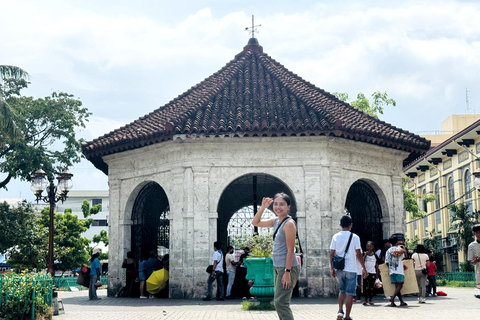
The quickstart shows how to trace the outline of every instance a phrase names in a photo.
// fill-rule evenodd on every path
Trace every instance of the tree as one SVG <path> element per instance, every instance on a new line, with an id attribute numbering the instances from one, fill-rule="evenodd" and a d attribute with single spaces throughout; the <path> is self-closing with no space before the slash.
<path id="1" fill-rule="evenodd" d="M 351 105 L 351 106 L 378 119 L 378 115 L 384 113 L 384 107 L 389 105 L 396 106 L 396 100 L 389 98 L 387 92 L 375 91 L 372 95 L 373 100 L 372 102 L 362 93 L 361 92 L 357 94 L 357 99 L 348 103 Z M 333 95 L 343 102 L 348 102 L 349 98 L 348 93 L 342 93 L 334 92 Z"/>
<path id="2" fill-rule="evenodd" d="M 21 134 L 16 124 L 17 118 L 15 112 L 6 100 L 6 97 L 16 94 L 19 94 L 19 91 L 10 90 L 14 87 L 19 88 L 27 86 L 28 73 L 22 69 L 18 67 L 6 65 L 0 65 L 0 126 L 2 134 L 12 137 L 17 137 Z M 15 83 L 16 84 L 12 87 L 11 83 Z"/>
<path id="3" fill-rule="evenodd" d="M 13 78 L 3 78 L 2 95 L 9 107 L 15 114 L 15 124 L 21 134 L 12 136 L 5 125 L 0 126 L 0 171 L 6 175 L 0 179 L 0 188 L 5 188 L 12 178 L 16 178 L 29 181 L 32 173 L 41 167 L 51 180 L 56 172 L 60 172 L 71 165 L 80 161 L 81 157 L 81 145 L 75 136 L 75 129 L 84 128 L 90 114 L 86 108 L 82 108 L 82 103 L 69 94 L 53 92 L 50 96 L 40 99 L 29 97 L 19 96 L 20 90 L 27 86 L 27 82 Z"/>
<path id="4" fill-rule="evenodd" d="M 5 203 L 0 205 L 0 243 L 0 252 L 8 252 L 8 263 L 18 270 L 44 269 L 47 265 L 49 224 L 49 208 L 44 208 L 40 214 L 36 214 L 31 205 L 21 204 L 16 208 L 11 208 Z M 64 213 L 55 213 L 54 218 L 54 270 L 73 270 L 87 262 L 90 254 L 90 240 L 80 235 L 92 225 L 92 219 L 81 220 L 73 214 L 71 209 L 66 209 Z"/>
<path id="5" fill-rule="evenodd" d="M 90 240 L 80 235 L 87 230 L 93 221 L 92 219 L 80 220 L 77 215 L 73 215 L 71 209 L 66 209 L 64 213 L 56 213 L 54 216 L 54 262 L 55 260 L 54 269 L 57 270 L 73 270 L 79 267 L 88 260 L 89 255 L 87 249 L 89 246 Z M 49 222 L 49 208 L 42 209 L 42 216 L 40 220 L 40 223 L 42 227 L 48 228 Z"/>
<path id="6" fill-rule="evenodd" d="M 451 223 L 450 230 L 455 230 L 454 237 L 458 246 L 463 252 L 465 260 L 466 261 L 468 249 L 468 245 L 475 239 L 472 232 L 472 227 L 478 222 L 479 212 L 470 212 L 469 209 L 470 204 L 461 202 L 458 205 L 454 203 L 448 206 L 448 208 L 453 214 L 451 217 Z"/>
<path id="7" fill-rule="evenodd" d="M 46 267 L 48 243 L 48 229 L 41 226 L 37 223 L 39 216 L 34 211 L 31 205 L 23 203 L 16 207 L 10 207 L 7 203 L 0 204 L 0 230 L 3 230 L 0 234 L 0 251 L 8 254 L 8 263 L 17 269 L 22 270 L 42 269 Z"/>

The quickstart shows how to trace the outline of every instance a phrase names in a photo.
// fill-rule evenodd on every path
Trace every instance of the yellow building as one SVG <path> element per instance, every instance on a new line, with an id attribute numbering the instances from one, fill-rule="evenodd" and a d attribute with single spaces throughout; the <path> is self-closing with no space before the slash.
<path id="1" fill-rule="evenodd" d="M 476 211 L 480 210 L 480 191 L 473 191 L 473 177 L 472 172 L 479 168 L 480 144 L 480 115 L 473 115 L 469 118 L 453 115 L 448 122 L 452 124 L 452 132 L 457 132 L 447 138 L 436 146 L 430 149 L 427 153 L 404 168 L 404 173 L 408 177 L 407 188 L 418 195 L 427 194 L 433 194 L 437 196 L 435 201 L 427 203 L 420 201 L 420 209 L 428 213 L 423 219 L 411 219 L 408 212 L 406 219 L 406 235 L 407 239 L 414 239 L 416 235 L 421 243 L 430 236 L 430 232 L 434 229 L 437 242 L 437 248 L 441 248 L 443 255 L 443 261 L 436 261 L 443 264 L 445 271 L 457 271 L 460 263 L 464 261 L 464 255 L 456 245 L 453 235 L 454 231 L 450 227 L 450 218 L 452 214 L 447 207 L 452 203 L 458 203 L 462 202 L 470 204 L 469 210 Z M 471 123 L 462 129 L 457 127 L 465 124 L 465 121 Z M 463 121 L 454 118 L 462 117 Z"/>

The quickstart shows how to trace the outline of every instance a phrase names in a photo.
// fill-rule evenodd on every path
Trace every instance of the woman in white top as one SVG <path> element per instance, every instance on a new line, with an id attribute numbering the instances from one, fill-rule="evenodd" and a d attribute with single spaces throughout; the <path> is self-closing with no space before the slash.
<path id="1" fill-rule="evenodd" d="M 363 304 L 365 306 L 370 305 L 374 305 L 373 300 L 374 291 L 374 287 L 378 272 L 378 262 L 377 264 L 378 257 L 374 251 L 374 244 L 372 241 L 368 241 L 366 245 L 367 250 L 364 255 L 364 262 L 366 270 L 368 274 L 367 278 L 364 279 L 363 282 L 365 301 Z"/>
<path id="2" fill-rule="evenodd" d="M 412 256 L 414 263 L 414 267 L 418 286 L 419 292 L 418 303 L 425 303 L 426 283 L 428 272 L 424 274 L 422 271 L 423 269 L 427 269 L 429 263 L 429 257 L 427 253 L 429 252 L 422 244 L 418 244 L 414 254 Z"/>

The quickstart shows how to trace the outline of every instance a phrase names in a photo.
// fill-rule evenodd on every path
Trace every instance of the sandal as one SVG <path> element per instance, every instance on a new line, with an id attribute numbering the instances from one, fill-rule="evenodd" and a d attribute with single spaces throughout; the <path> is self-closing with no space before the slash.
<path id="1" fill-rule="evenodd" d="M 408 304 L 404 302 L 399 305 L 402 307 L 403 307 L 406 306 L 404 307 L 408 306 Z"/>
<path id="2" fill-rule="evenodd" d="M 390 302 L 390 304 L 386 306 L 394 307 L 398 307 L 397 306 L 394 302 Z"/>
<path id="3" fill-rule="evenodd" d="M 363 303 L 364 306 L 368 306 L 368 303 L 366 302 Z"/>
<path id="4" fill-rule="evenodd" d="M 373 302 L 369 302 L 369 306 L 370 304 L 371 306 L 375 304 Z"/>

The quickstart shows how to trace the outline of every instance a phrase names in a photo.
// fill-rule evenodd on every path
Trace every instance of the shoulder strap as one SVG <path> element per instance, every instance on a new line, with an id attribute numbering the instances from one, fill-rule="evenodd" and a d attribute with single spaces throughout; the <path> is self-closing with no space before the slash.
<path id="1" fill-rule="evenodd" d="M 347 245 L 345 251 L 344 256 L 345 256 L 349 248 L 351 242 L 352 236 L 353 238 L 353 233 L 351 232 Z"/>
<path id="2" fill-rule="evenodd" d="M 273 235 L 273 239 L 275 242 L 276 235 L 278 231 L 283 225 L 286 221 L 290 219 L 290 216 L 287 216 L 277 227 Z"/>

